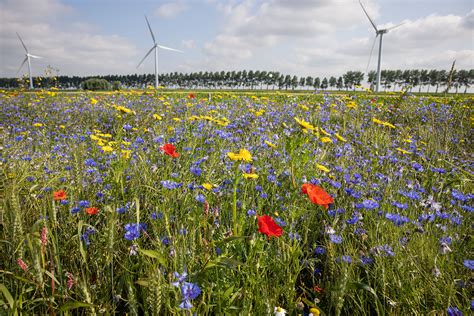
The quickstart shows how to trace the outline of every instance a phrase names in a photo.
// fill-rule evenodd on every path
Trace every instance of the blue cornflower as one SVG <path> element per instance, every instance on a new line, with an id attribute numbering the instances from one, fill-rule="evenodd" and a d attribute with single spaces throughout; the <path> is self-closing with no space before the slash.
<path id="1" fill-rule="evenodd" d="M 162 186 L 166 188 L 171 190 L 172 189 L 176 189 L 181 187 L 182 185 L 183 184 L 172 181 L 168 180 L 164 180 L 160 182 Z"/>
<path id="2" fill-rule="evenodd" d="M 360 258 L 362 265 L 368 265 L 373 263 L 374 261 L 374 259 L 370 257 L 366 256 L 361 256 Z"/>
<path id="3" fill-rule="evenodd" d="M 195 200 L 202 204 L 205 203 L 206 199 L 205 199 L 204 195 L 200 194 L 197 194 L 195 198 Z"/>
<path id="4" fill-rule="evenodd" d="M 469 269 L 472 270 L 474 270 L 474 260 L 471 260 L 467 259 L 463 261 L 463 265 Z"/>
<path id="5" fill-rule="evenodd" d="M 451 194 L 453 198 L 462 202 L 469 200 L 469 197 L 460 192 L 461 191 L 455 190 L 453 189 L 451 193 Z"/>
<path id="6" fill-rule="evenodd" d="M 285 221 L 278 217 L 277 217 L 274 219 L 277 224 L 281 227 L 284 227 L 288 224 Z"/>
<path id="7" fill-rule="evenodd" d="M 97 232 L 91 227 L 87 227 L 85 231 L 81 236 L 81 240 L 85 242 L 85 243 L 88 248 L 90 244 L 89 237 L 90 234 L 94 234 Z"/>
<path id="8" fill-rule="evenodd" d="M 190 300 L 194 299 L 200 295 L 201 291 L 200 287 L 196 284 L 188 282 L 184 282 L 181 286 L 182 300 L 181 305 L 180 303 L 179 308 L 184 309 L 188 309 L 192 308 L 192 304 L 191 304 Z"/>
<path id="9" fill-rule="evenodd" d="M 251 217 L 256 215 L 256 211 L 251 209 L 247 211 L 247 216 Z"/>
<path id="10" fill-rule="evenodd" d="M 409 206 L 405 203 L 401 203 L 396 201 L 392 203 L 392 205 L 400 209 L 407 209 L 408 207 Z"/>
<path id="11" fill-rule="evenodd" d="M 329 237 L 331 242 L 332 242 L 336 244 L 341 244 L 342 242 L 342 237 L 339 235 L 334 234 L 330 234 Z"/>
<path id="12" fill-rule="evenodd" d="M 412 166 L 415 170 L 419 172 L 423 172 L 424 170 L 423 166 L 417 163 L 413 163 Z"/>
<path id="13" fill-rule="evenodd" d="M 191 166 L 190 169 L 191 173 L 196 176 L 201 176 L 202 172 L 202 169 L 198 166 Z"/>
<path id="14" fill-rule="evenodd" d="M 386 213 L 385 216 L 385 218 L 391 221 L 397 226 L 401 226 L 410 221 L 407 217 L 397 214 Z"/>
<path id="15" fill-rule="evenodd" d="M 80 208 L 76 206 L 76 207 L 71 208 L 70 213 L 73 214 L 78 213 L 80 210 Z"/>
<path id="16" fill-rule="evenodd" d="M 124 228 L 125 228 L 126 232 L 124 236 L 125 239 L 130 240 L 134 240 L 138 238 L 139 238 L 141 229 L 142 230 L 146 230 L 146 224 L 142 223 L 136 224 L 138 223 L 128 223 L 130 224 L 126 224 Z"/>
<path id="17" fill-rule="evenodd" d="M 86 166 L 91 167 L 96 167 L 97 165 L 97 163 L 93 160 L 95 159 L 89 158 L 85 160 L 84 163 Z"/>
<path id="18" fill-rule="evenodd" d="M 369 200 L 365 200 L 361 203 L 362 208 L 369 209 L 375 209 L 379 207 L 379 203 L 376 201 L 372 199 L 367 199 Z"/>
<path id="19" fill-rule="evenodd" d="M 348 255 L 344 255 L 341 257 L 341 261 L 348 263 L 351 263 L 352 261 L 352 260 L 351 256 Z"/>
<path id="20" fill-rule="evenodd" d="M 322 255 L 326 253 L 326 249 L 320 246 L 318 246 L 314 249 L 316 250 L 314 251 L 316 255 Z"/>
<path id="21" fill-rule="evenodd" d="M 448 307 L 447 312 L 448 316 L 463 316 L 462 312 L 456 307 Z"/>
<path id="22" fill-rule="evenodd" d="M 82 201 L 78 201 L 80 202 L 78 203 L 81 208 L 86 208 L 90 207 L 90 202 L 87 200 L 80 200 Z"/>

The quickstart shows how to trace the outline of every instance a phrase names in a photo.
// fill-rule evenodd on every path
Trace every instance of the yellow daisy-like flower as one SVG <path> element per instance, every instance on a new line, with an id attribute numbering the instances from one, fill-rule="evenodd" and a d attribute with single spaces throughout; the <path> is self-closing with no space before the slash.
<path id="1" fill-rule="evenodd" d="M 113 148 L 112 147 L 107 145 L 108 146 L 103 146 L 101 147 L 103 151 L 107 153 L 108 152 L 112 152 L 113 150 Z"/>
<path id="2" fill-rule="evenodd" d="M 331 138 L 327 137 L 321 137 L 320 139 L 323 143 L 327 143 L 329 142 L 333 143 L 332 142 Z"/>
<path id="3" fill-rule="evenodd" d="M 206 189 L 210 191 L 212 189 L 213 185 L 209 183 L 203 183 L 202 186 Z"/>
<path id="4" fill-rule="evenodd" d="M 320 164 L 316 164 L 316 167 L 320 170 L 324 172 L 331 172 L 329 171 L 331 170 L 326 167 Z"/>
<path id="5" fill-rule="evenodd" d="M 161 116 L 157 114 L 153 114 L 153 118 L 155 118 L 157 120 L 162 120 L 162 117 Z"/>
<path id="6" fill-rule="evenodd" d="M 337 133 L 335 135 L 337 139 L 343 142 L 344 142 L 348 141 L 343 137 Z"/>
<path id="7" fill-rule="evenodd" d="M 375 119 L 374 117 L 372 121 L 377 124 L 389 127 L 394 129 L 396 128 L 393 124 L 386 122 L 380 120 L 376 118 Z"/>
<path id="8" fill-rule="evenodd" d="M 313 130 L 316 128 L 308 122 L 307 122 L 303 119 L 294 118 L 296 122 L 298 122 L 302 128 L 303 127 L 305 129 Z"/>
<path id="9" fill-rule="evenodd" d="M 276 148 L 276 145 L 270 142 L 265 140 L 264 143 L 268 145 L 269 147 Z"/>
<path id="10" fill-rule="evenodd" d="M 320 314 L 320 310 L 318 308 L 314 307 L 312 308 L 310 308 L 310 314 L 308 315 L 315 316 L 319 316 Z"/>
<path id="11" fill-rule="evenodd" d="M 90 102 L 93 106 L 94 105 L 98 103 L 98 101 L 96 99 L 92 98 L 91 97 Z"/>
<path id="12" fill-rule="evenodd" d="M 396 150 L 404 154 L 411 154 L 411 152 L 403 149 L 401 148 L 396 148 Z"/>
<path id="13" fill-rule="evenodd" d="M 243 173 L 243 177 L 246 179 L 257 179 L 259 176 L 257 174 L 251 173 Z"/>
<path id="14" fill-rule="evenodd" d="M 33 126 L 36 127 L 41 127 L 44 125 L 41 123 L 34 123 Z"/>
<path id="15" fill-rule="evenodd" d="M 121 153 L 122 153 L 122 157 L 126 158 L 126 159 L 130 158 L 132 151 L 130 150 L 122 150 Z"/>
<path id="16" fill-rule="evenodd" d="M 353 109 L 357 108 L 357 104 L 353 101 L 349 101 L 351 102 L 346 103 L 346 105 L 348 108 L 352 108 Z"/>
<path id="17" fill-rule="evenodd" d="M 326 136 L 330 136 L 332 135 L 327 132 L 322 128 L 320 128 L 322 134 L 324 134 Z"/>
<path id="18" fill-rule="evenodd" d="M 252 156 L 249 151 L 245 149 L 242 149 L 238 152 L 240 153 L 234 153 L 230 152 L 228 153 L 228 157 L 232 160 L 238 161 L 239 160 L 250 162 L 252 161 Z"/>

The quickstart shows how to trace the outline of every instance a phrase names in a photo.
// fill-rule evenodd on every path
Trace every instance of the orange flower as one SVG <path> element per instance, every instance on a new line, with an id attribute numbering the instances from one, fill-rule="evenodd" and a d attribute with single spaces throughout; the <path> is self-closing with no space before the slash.
<path id="1" fill-rule="evenodd" d="M 197 97 L 192 93 L 189 93 L 188 96 L 189 99 L 193 99 Z"/>
<path id="2" fill-rule="evenodd" d="M 170 156 L 174 158 L 176 158 L 180 156 L 180 154 L 176 152 L 176 149 L 174 145 L 170 144 L 165 144 L 162 146 L 160 146 L 160 148 L 165 154 Z"/>
<path id="3" fill-rule="evenodd" d="M 54 191 L 53 196 L 54 200 L 57 201 L 65 200 L 67 198 L 66 193 L 64 190 L 60 190 L 58 191 Z"/>
<path id="4" fill-rule="evenodd" d="M 268 236 L 269 239 L 272 236 L 276 237 L 280 237 L 282 235 L 283 231 L 281 227 L 276 224 L 272 217 L 267 215 L 262 215 L 264 216 L 257 216 L 258 220 L 259 232 L 264 234 Z"/>
<path id="5" fill-rule="evenodd" d="M 319 186 L 313 184 L 307 183 L 306 183 L 302 185 L 302 193 L 307 194 L 312 203 L 316 204 L 321 205 L 327 209 L 328 209 L 329 205 L 334 203 L 333 199 L 324 189 Z"/>
<path id="6" fill-rule="evenodd" d="M 99 209 L 96 207 L 88 207 L 90 208 L 85 208 L 84 210 L 87 214 L 92 215 L 94 215 L 98 213 Z"/>

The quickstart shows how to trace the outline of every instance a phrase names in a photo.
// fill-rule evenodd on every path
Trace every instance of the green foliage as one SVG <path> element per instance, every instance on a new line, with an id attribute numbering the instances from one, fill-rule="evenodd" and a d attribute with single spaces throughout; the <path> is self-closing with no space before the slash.
<path id="1" fill-rule="evenodd" d="M 417 98 L 407 93 L 381 97 L 363 93 L 345 95 L 264 93 L 256 94 L 214 93 L 210 102 L 207 93 L 197 93 L 194 99 L 186 93 L 162 93 L 158 91 L 131 91 L 110 93 L 0 93 L 3 113 L 10 118 L 2 136 L 3 147 L 0 183 L 0 314 L 107 314 L 172 315 L 183 314 L 214 315 L 272 315 L 277 305 L 287 310 L 289 315 L 308 313 L 310 307 L 317 307 L 324 315 L 392 315 L 443 314 L 452 305 L 469 314 L 472 271 L 462 264 L 464 259 L 472 259 L 471 216 L 472 166 L 470 162 L 472 102 L 471 98 Z M 316 182 L 335 198 L 330 210 L 312 203 L 300 190 L 303 182 Z M 184 302 L 174 273 L 187 272 L 186 282 L 197 284 L 202 292 L 189 302 L 194 306 L 186 312 L 178 306 Z M 258 231 L 258 218 L 250 211 L 278 218 L 284 235 L 269 238 Z M 232 161 L 227 154 L 248 148 L 253 158 L 252 162 Z M 159 146 L 172 141 L 181 156 L 174 158 L 163 153 Z M 127 237 L 128 224 L 147 224 L 135 239 Z M 403 225 L 388 219 L 386 214 L 398 214 L 409 219 Z M 309 78 L 304 84 L 328 85 L 328 78 Z M 65 190 L 67 201 L 54 200 L 54 191 Z M 450 237 L 450 251 L 440 252 L 440 243 Z M 359 206 L 365 201 L 377 201 L 379 207 L 372 209 Z M 313 128 L 304 130 L 294 118 L 306 120 Z M 163 181 L 180 183 L 173 189 L 167 189 Z M 280 84 L 292 86 L 293 79 L 283 77 Z M 98 207 L 98 214 L 87 214 L 86 207 Z M 341 243 L 331 242 L 331 233 L 341 236 Z M 246 179 L 242 173 L 257 173 L 257 179 Z M 401 193 L 414 191 L 420 200 Z M 316 168 L 318 164 L 328 167 L 329 172 Z M 395 202 L 407 205 L 399 208 Z"/>
<path id="2" fill-rule="evenodd" d="M 110 84 L 107 80 L 103 79 L 93 78 L 91 78 L 86 80 L 81 83 L 81 88 L 84 90 L 97 91 L 106 90 L 110 90 Z"/>

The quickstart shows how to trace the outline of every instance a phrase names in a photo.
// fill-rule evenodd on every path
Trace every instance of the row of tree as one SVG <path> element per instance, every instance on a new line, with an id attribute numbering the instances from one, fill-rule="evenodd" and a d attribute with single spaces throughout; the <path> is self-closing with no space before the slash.
<path id="1" fill-rule="evenodd" d="M 159 75 L 159 82 L 161 86 L 172 88 L 203 89 L 318 89 L 349 90 L 361 85 L 364 79 L 364 73 L 357 71 L 349 71 L 339 77 L 301 77 L 293 76 L 274 71 L 245 71 L 235 71 L 180 73 L 176 72 Z M 449 86 L 454 88 L 457 93 L 459 88 L 464 88 L 464 93 L 474 82 L 474 69 L 453 71 L 439 70 L 415 70 L 381 70 L 381 86 L 385 91 L 406 88 L 429 92 L 432 86 L 437 93 L 440 87 Z M 96 78 L 104 79 L 110 82 L 119 82 L 123 88 L 142 88 L 154 84 L 154 74 L 131 74 L 129 75 L 116 75 L 96 76 Z M 35 87 L 41 87 L 48 88 L 53 86 L 64 89 L 80 89 L 82 82 L 92 77 L 64 76 L 34 78 Z M 7 88 L 16 88 L 21 86 L 27 79 L 9 78 L 0 78 L 0 87 Z M 376 79 L 376 71 L 370 71 L 367 77 L 367 82 L 373 89 Z"/>

